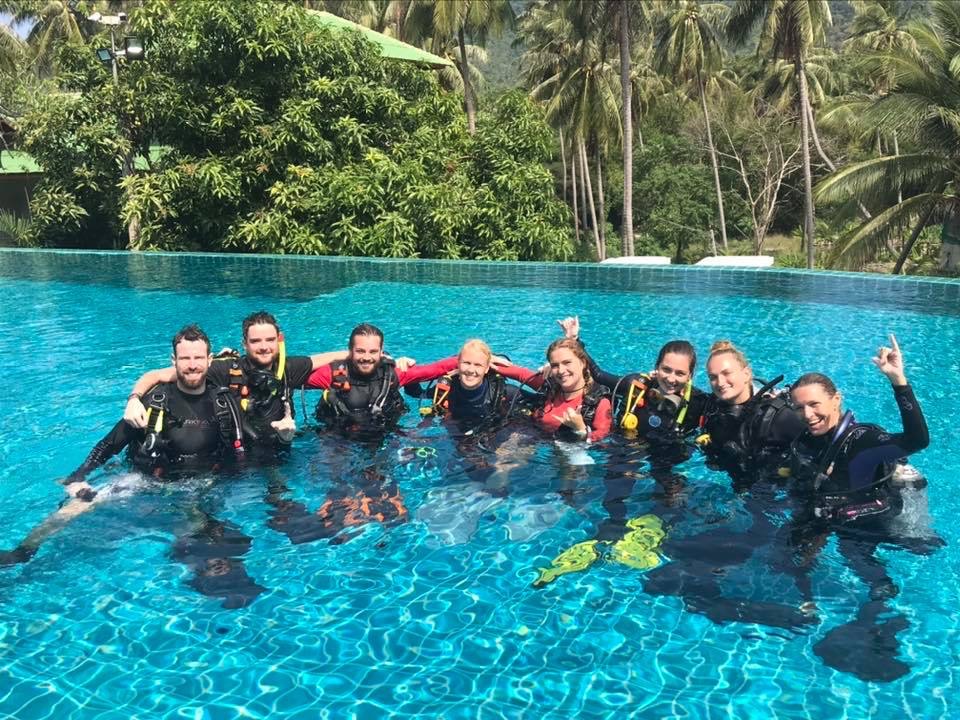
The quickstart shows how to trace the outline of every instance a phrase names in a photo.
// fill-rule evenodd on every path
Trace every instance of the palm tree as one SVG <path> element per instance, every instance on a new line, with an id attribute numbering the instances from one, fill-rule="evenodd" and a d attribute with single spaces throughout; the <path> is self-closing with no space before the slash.
<path id="1" fill-rule="evenodd" d="M 721 41 L 715 27 L 723 21 L 728 11 L 727 6 L 711 3 L 702 3 L 698 0 L 684 0 L 673 13 L 662 17 L 657 24 L 655 39 L 655 63 L 658 69 L 680 82 L 690 82 L 700 101 L 705 123 L 707 141 L 713 172 L 718 206 L 720 231 L 724 250 L 728 247 L 723 200 L 716 149 L 714 145 L 706 96 L 707 80 L 721 67 L 722 61 Z"/>
<path id="2" fill-rule="evenodd" d="M 48 75 L 52 70 L 57 48 L 65 42 L 84 42 L 83 19 L 70 6 L 67 0 L 8 0 L 4 5 L 3 10 L 10 12 L 15 23 L 34 22 L 25 40 L 36 71 L 42 75 Z"/>
<path id="3" fill-rule="evenodd" d="M 960 5 L 952 0 L 936 0 L 933 4 L 933 20 L 913 25 L 910 30 L 916 40 L 916 51 L 903 47 L 886 53 L 892 72 L 890 90 L 864 110 L 863 121 L 883 132 L 897 132 L 913 150 L 909 152 L 879 157 L 850 165 L 831 175 L 818 185 L 817 198 L 826 201 L 848 201 L 853 197 L 862 197 L 873 206 L 884 209 L 855 230 L 834 253 L 835 261 L 854 266 L 877 254 L 885 241 L 909 227 L 913 228 L 895 264 L 894 272 L 899 273 L 922 229 L 934 223 L 945 222 L 960 213 L 960 134 L 960 82 L 955 71 L 960 65 Z"/>
<path id="4" fill-rule="evenodd" d="M 605 217 L 597 217 L 587 145 L 597 152 L 597 179 L 601 179 L 602 149 L 621 140 L 619 75 L 610 59 L 612 48 L 604 28 L 596 20 L 595 8 L 585 3 L 548 1 L 535 4 L 521 25 L 521 36 L 531 41 L 523 63 L 525 78 L 536 83 L 531 91 L 532 98 L 545 103 L 547 119 L 556 127 L 562 128 L 571 140 L 574 158 L 580 162 L 581 188 L 586 190 L 586 207 L 590 213 L 598 259 L 604 259 L 606 252 L 601 223 L 605 223 Z M 597 192 L 602 193 L 602 182 L 597 182 Z"/>
<path id="5" fill-rule="evenodd" d="M 793 63 L 799 91 L 799 112 L 805 193 L 804 234 L 807 252 L 807 268 L 813 268 L 815 259 L 814 238 L 814 204 L 810 158 L 810 111 L 805 64 L 811 48 L 824 41 L 826 28 L 832 23 L 828 0 L 737 0 L 727 21 L 727 33 L 733 42 L 743 45 L 757 26 L 761 26 L 757 51 L 760 55 L 786 59 Z"/>
<path id="6" fill-rule="evenodd" d="M 483 48 L 490 33 L 499 34 L 507 27 L 513 27 L 515 16 L 509 0 L 414 0 L 416 4 L 433 10 L 431 24 L 435 43 L 442 44 L 455 37 L 460 52 L 457 64 L 463 81 L 465 106 L 469 133 L 474 135 L 476 128 L 477 99 L 470 76 L 466 37 L 470 36 L 471 40 Z M 415 13 L 415 9 L 411 7 L 407 15 Z"/>
<path id="7" fill-rule="evenodd" d="M 0 25 L 0 71 L 7 73 L 14 73 L 21 65 L 26 50 L 26 46 L 17 34 L 9 27 L 5 25 Z"/>

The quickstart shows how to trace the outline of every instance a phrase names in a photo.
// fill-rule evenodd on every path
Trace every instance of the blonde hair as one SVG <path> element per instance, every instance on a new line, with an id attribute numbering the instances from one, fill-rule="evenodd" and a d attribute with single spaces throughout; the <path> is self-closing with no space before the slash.
<path id="1" fill-rule="evenodd" d="M 708 364 L 715 356 L 722 354 L 732 354 L 743 367 L 750 367 L 750 363 L 742 351 L 735 346 L 728 340 L 719 340 L 714 343 L 710 349 L 707 361 Z"/>
<path id="2" fill-rule="evenodd" d="M 458 354 L 458 361 L 466 350 L 476 350 L 483 354 L 489 365 L 492 359 L 492 352 L 487 343 L 479 339 L 468 339 L 461 348 Z"/>

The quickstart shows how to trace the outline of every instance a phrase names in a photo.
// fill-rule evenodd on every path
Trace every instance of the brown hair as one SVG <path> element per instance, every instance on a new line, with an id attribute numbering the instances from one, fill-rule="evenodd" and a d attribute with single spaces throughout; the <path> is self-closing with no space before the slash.
<path id="1" fill-rule="evenodd" d="M 811 385 L 820 385 L 829 396 L 835 396 L 838 392 L 834 382 L 828 377 L 820 373 L 812 372 L 801 375 L 791 386 L 791 390 L 801 387 Z"/>
<path id="2" fill-rule="evenodd" d="M 565 349 L 569 350 L 582 362 L 583 366 L 584 387 L 583 388 L 584 394 L 591 386 L 593 381 L 589 369 L 590 364 L 587 354 L 579 340 L 572 338 L 561 338 L 552 342 L 548 347 L 546 351 L 546 358 L 549 363 L 551 354 L 556 350 L 561 349 Z M 553 393 L 558 395 L 559 389 L 559 385 Z"/>
<path id="3" fill-rule="evenodd" d="M 714 356 L 722 354 L 732 354 L 740 363 L 744 367 L 750 367 L 750 363 L 742 351 L 735 346 L 728 340 L 718 340 L 711 346 L 707 361 L 708 365 Z"/>
<path id="4" fill-rule="evenodd" d="M 694 373 L 697 359 L 695 350 L 690 342 L 683 340 L 672 340 L 664 345 L 659 352 L 655 365 L 658 368 L 663 361 L 666 354 L 670 353 L 685 356 L 689 359 L 690 364 L 689 371 L 691 375 Z"/>

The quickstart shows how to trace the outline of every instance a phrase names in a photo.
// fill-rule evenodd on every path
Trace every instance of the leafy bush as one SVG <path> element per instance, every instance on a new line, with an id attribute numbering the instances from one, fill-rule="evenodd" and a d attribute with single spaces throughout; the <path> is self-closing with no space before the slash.
<path id="1" fill-rule="evenodd" d="M 573 254 L 569 210 L 555 197 L 553 177 L 544 166 L 553 137 L 540 112 L 520 91 L 503 95 L 480 121 L 477 135 L 468 136 L 458 97 L 443 93 L 433 73 L 405 64 L 387 62 L 358 34 L 327 30 L 294 4 L 193 1 L 184 3 L 154 2 L 130 14 L 133 28 L 151 49 L 147 60 L 123 67 L 120 85 L 114 85 L 109 74 L 89 64 L 90 52 L 64 57 L 63 79 L 80 94 L 58 96 L 37 107 L 25 123 L 27 144 L 47 171 L 33 201 L 38 236 L 47 244 L 112 242 L 129 222 L 140 229 L 131 236 L 131 248 L 491 259 L 564 259 Z M 133 150 L 145 157 L 152 141 L 167 149 L 149 167 L 121 180 L 120 168 Z"/>

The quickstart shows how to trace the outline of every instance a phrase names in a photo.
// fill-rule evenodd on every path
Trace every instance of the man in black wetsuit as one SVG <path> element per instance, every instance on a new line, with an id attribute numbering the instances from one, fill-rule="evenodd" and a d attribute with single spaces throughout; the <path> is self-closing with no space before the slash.
<path id="1" fill-rule="evenodd" d="M 296 428 L 292 398 L 293 389 L 303 387 L 313 370 L 345 356 L 344 351 L 306 356 L 286 356 L 284 339 L 275 317 L 263 310 L 245 317 L 242 328 L 244 355 L 230 354 L 214 359 L 207 372 L 207 380 L 213 387 L 230 389 L 241 411 L 241 435 L 238 439 L 245 447 L 276 449 L 284 447 L 291 442 Z M 148 389 L 159 382 L 173 382 L 175 372 L 173 368 L 147 371 L 137 382 L 129 398 L 124 419 L 136 429 L 146 426 L 146 410 L 143 398 Z"/>
<path id="2" fill-rule="evenodd" d="M 95 446 L 81 465 L 64 480 L 68 493 L 76 499 L 38 525 L 14 551 L 0 554 L 0 565 L 28 561 L 43 541 L 89 507 L 96 494 L 86 481 L 86 476 L 127 447 L 133 465 L 149 474 L 166 479 L 187 473 L 202 472 L 217 468 L 231 449 L 230 438 L 235 435 L 238 413 L 227 393 L 219 393 L 206 380 L 211 359 L 209 339 L 199 327 L 191 324 L 178 332 L 172 341 L 175 381 L 157 384 L 149 392 L 146 428 L 135 429 L 121 419 Z M 191 584 L 202 593 L 223 598 L 225 608 L 243 607 L 264 590 L 247 576 L 241 556 L 250 548 L 250 538 L 206 514 L 201 528 L 176 541 L 173 557 L 193 568 L 195 576 Z"/>

